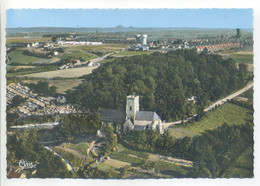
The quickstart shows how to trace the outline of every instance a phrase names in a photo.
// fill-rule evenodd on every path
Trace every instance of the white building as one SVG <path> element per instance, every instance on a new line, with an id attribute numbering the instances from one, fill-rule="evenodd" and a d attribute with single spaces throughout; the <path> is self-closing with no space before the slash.
<path id="1" fill-rule="evenodd" d="M 145 34 L 143 34 L 143 40 L 142 44 L 145 45 L 147 45 L 147 35 Z"/>

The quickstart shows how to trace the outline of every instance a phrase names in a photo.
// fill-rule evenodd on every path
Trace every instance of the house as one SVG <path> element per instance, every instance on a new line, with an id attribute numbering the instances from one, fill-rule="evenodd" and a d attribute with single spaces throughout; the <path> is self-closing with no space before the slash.
<path id="1" fill-rule="evenodd" d="M 71 67 L 76 66 L 82 65 L 81 64 L 80 60 L 76 59 L 71 59 L 69 66 Z"/>
<path id="2" fill-rule="evenodd" d="M 30 45 L 33 47 L 38 47 L 39 45 L 39 43 L 38 42 L 34 42 Z"/>
<path id="3" fill-rule="evenodd" d="M 26 178 L 26 173 L 21 171 L 22 170 L 18 169 L 16 170 L 10 170 L 8 173 L 7 177 L 10 178 Z"/>
<path id="4" fill-rule="evenodd" d="M 58 51 L 54 51 L 54 55 L 57 56 L 59 55 L 59 52 Z"/>
<path id="5" fill-rule="evenodd" d="M 128 95 L 130 96 L 127 96 L 126 105 L 126 120 L 123 126 L 124 126 L 124 130 L 125 132 L 131 130 L 156 130 L 161 133 L 165 132 L 164 131 L 164 129 L 161 118 L 158 116 L 156 112 L 150 111 L 139 111 L 139 96 L 132 95 Z"/>

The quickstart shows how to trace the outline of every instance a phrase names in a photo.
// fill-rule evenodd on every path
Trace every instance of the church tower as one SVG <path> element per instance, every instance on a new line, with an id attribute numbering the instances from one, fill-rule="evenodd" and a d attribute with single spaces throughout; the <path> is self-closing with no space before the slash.
<path id="1" fill-rule="evenodd" d="M 139 111 L 139 96 L 132 95 L 128 95 L 130 96 L 127 96 L 126 105 L 126 112 L 127 118 L 132 120 L 134 123 L 134 121 L 136 117 L 136 112 Z"/>

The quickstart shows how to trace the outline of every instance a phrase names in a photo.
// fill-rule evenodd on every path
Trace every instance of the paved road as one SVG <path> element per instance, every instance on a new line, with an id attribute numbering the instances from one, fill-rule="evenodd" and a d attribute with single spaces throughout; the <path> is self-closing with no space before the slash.
<path id="1" fill-rule="evenodd" d="M 252 87 L 253 87 L 253 83 L 248 84 L 246 87 L 245 87 L 238 91 L 226 97 L 215 102 L 215 103 L 204 109 L 204 112 L 210 111 L 212 109 L 217 105 L 221 105 L 228 101 L 229 100 L 230 100 L 246 91 Z M 184 123 L 191 120 L 193 118 L 191 117 L 188 118 L 184 120 L 182 120 L 171 122 L 167 122 L 163 123 L 165 129 L 166 129 L 171 126 L 173 125 L 180 124 L 183 122 Z M 193 117 L 197 116 L 197 114 L 193 116 Z"/>
<path id="2" fill-rule="evenodd" d="M 212 109 L 213 108 L 217 105 L 221 105 L 227 101 L 234 98 L 235 97 L 241 94 L 252 87 L 253 87 L 253 83 L 249 84 L 247 86 L 240 90 L 220 100 L 219 100 L 207 108 L 203 110 L 205 111 L 203 112 L 206 112 Z"/>

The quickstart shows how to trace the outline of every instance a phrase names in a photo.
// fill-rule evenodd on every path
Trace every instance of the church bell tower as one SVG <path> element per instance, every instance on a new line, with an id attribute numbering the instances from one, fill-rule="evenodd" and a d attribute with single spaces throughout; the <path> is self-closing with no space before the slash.
<path id="1" fill-rule="evenodd" d="M 132 120 L 134 123 L 134 121 L 136 117 L 136 112 L 139 111 L 139 96 L 132 95 L 128 95 L 130 96 L 127 96 L 126 105 L 126 112 L 127 118 Z"/>

